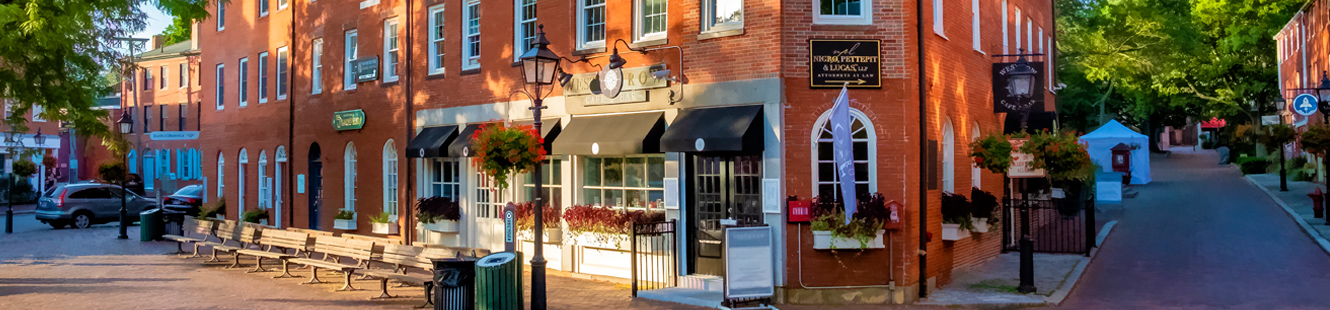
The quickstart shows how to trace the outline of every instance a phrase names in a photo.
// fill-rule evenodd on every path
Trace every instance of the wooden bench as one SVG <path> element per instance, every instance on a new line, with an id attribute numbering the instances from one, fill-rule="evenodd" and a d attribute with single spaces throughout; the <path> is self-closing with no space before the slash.
<path id="1" fill-rule="evenodd" d="M 375 243 L 375 245 L 371 252 L 369 260 L 358 261 L 359 265 L 364 268 L 369 268 L 370 261 L 376 261 L 380 259 L 382 255 L 384 245 L 391 244 L 395 244 L 400 245 L 404 244 L 403 240 L 385 238 L 373 236 L 362 235 L 347 233 L 342 233 L 341 236 L 350 239 L 370 241 Z M 362 277 L 361 280 L 370 279 L 367 277 Z"/>
<path id="2" fill-rule="evenodd" d="M 358 261 L 367 261 L 374 246 L 373 241 L 360 240 L 329 236 L 317 236 L 312 251 L 340 257 L 352 258 Z M 311 267 L 311 278 L 303 284 L 324 283 L 317 278 L 319 268 L 329 269 L 341 272 L 345 275 L 345 284 L 337 291 L 345 291 L 358 290 L 351 285 L 353 271 L 361 269 L 358 265 L 349 265 L 338 262 L 331 262 L 324 260 L 317 260 L 309 258 L 296 258 L 289 261 Z"/>
<path id="3" fill-rule="evenodd" d="M 375 261 L 393 265 L 394 269 L 390 271 L 379 269 L 365 268 L 358 271 L 362 274 L 380 279 L 381 295 L 370 299 L 393 298 L 389 293 L 387 283 L 389 279 L 396 280 L 400 282 L 424 286 L 426 294 L 426 305 L 432 304 L 433 275 L 434 271 L 433 260 L 438 259 L 449 259 L 478 258 L 476 249 L 452 248 L 437 246 L 431 247 L 411 246 L 395 244 L 386 244 L 381 257 Z M 426 274 L 409 274 L 411 268 L 424 270 Z M 484 255 L 488 255 L 488 251 L 484 251 Z"/>
<path id="4" fill-rule="evenodd" d="M 200 220 L 192 218 L 188 218 L 183 222 L 182 229 L 182 235 L 170 235 L 172 234 L 163 235 L 163 238 L 177 242 L 177 250 L 174 254 L 185 254 L 181 247 L 183 243 L 189 242 L 194 244 L 193 255 L 188 258 L 194 258 L 201 257 L 198 250 L 201 242 L 205 241 L 212 233 L 214 225 L 214 221 L 204 220 Z"/>
<path id="5" fill-rule="evenodd" d="M 312 238 L 319 236 L 338 236 L 338 234 L 334 232 L 302 228 L 291 227 L 287 227 L 286 230 L 291 231 L 299 232 L 308 234 Z M 310 252 L 306 251 L 299 251 L 296 255 L 302 255 L 306 258 L 312 258 Z M 329 258 L 325 256 L 325 260 Z"/>
<path id="6" fill-rule="evenodd" d="M 272 278 L 297 277 L 289 273 L 289 260 L 297 257 L 294 253 L 308 248 L 310 239 L 308 234 L 299 232 L 276 229 L 268 229 L 262 231 L 258 240 L 261 249 L 243 249 L 236 251 L 241 255 L 246 255 L 255 257 L 256 262 L 255 269 L 249 272 L 261 272 L 268 271 L 263 268 L 262 263 L 264 258 L 280 260 L 282 264 L 282 274 Z M 288 250 L 294 251 L 288 255 Z M 277 253 L 272 251 L 277 249 Z"/>
<path id="7" fill-rule="evenodd" d="M 242 267 L 239 262 L 239 254 L 237 251 L 245 248 L 250 244 L 254 243 L 260 235 L 259 230 L 250 225 L 240 225 L 231 219 L 217 224 L 217 228 L 212 236 L 217 238 L 218 242 L 204 241 L 203 244 L 212 247 L 212 258 L 209 262 L 220 262 L 217 256 L 219 251 L 231 254 L 233 257 L 233 263 L 226 268 L 233 268 Z M 227 243 L 235 243 L 234 247 Z"/>

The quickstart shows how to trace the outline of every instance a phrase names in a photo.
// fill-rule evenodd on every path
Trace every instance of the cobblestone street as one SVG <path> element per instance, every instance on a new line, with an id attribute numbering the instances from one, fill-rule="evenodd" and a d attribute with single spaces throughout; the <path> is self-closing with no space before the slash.
<path id="1" fill-rule="evenodd" d="M 0 309 L 357 309 L 407 309 L 424 303 L 424 293 L 420 287 L 390 288 L 390 292 L 403 297 L 389 300 L 370 300 L 377 292 L 378 282 L 373 280 L 355 281 L 354 286 L 367 290 L 354 292 L 333 292 L 342 285 L 336 276 L 321 277 L 328 284 L 300 285 L 306 278 L 271 279 L 276 272 L 246 273 L 244 269 L 224 269 L 225 263 L 204 263 L 204 259 L 185 259 L 163 254 L 176 250 L 173 242 L 138 242 L 138 226 L 129 227 L 130 240 L 116 240 L 117 227 L 109 224 L 81 230 L 71 229 L 54 230 L 37 222 L 30 214 L 15 216 L 15 234 L 0 236 Z M 548 280 L 550 309 L 690 309 L 690 306 L 647 300 L 632 300 L 627 286 L 550 275 Z M 242 263 L 251 267 L 252 259 L 243 259 Z"/>

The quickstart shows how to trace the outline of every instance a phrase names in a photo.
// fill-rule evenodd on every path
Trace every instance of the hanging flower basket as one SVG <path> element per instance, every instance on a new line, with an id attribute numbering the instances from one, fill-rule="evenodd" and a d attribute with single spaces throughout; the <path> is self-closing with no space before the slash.
<path id="1" fill-rule="evenodd" d="M 508 188 L 508 178 L 511 174 L 526 172 L 540 163 L 544 158 L 545 152 L 541 136 L 535 131 L 533 126 L 526 125 L 510 126 L 501 123 L 483 124 L 472 138 L 473 149 L 476 155 L 473 159 L 473 165 L 489 176 L 494 178 L 500 190 Z"/>

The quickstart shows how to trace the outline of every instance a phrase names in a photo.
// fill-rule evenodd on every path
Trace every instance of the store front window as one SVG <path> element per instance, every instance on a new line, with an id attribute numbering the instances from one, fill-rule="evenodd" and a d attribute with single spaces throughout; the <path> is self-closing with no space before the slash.
<path id="1" fill-rule="evenodd" d="M 551 157 L 543 161 L 541 180 L 543 194 L 542 199 L 551 206 L 558 208 L 562 208 L 562 161 L 558 158 Z M 523 188 L 521 191 L 524 201 L 533 201 L 536 195 L 534 177 L 534 173 L 528 173 L 523 176 Z"/>
<path id="2" fill-rule="evenodd" d="M 646 155 L 642 156 L 610 157 L 586 157 L 583 161 L 583 203 L 603 206 L 636 208 L 658 208 L 663 204 L 664 191 L 665 159 L 663 155 Z"/>

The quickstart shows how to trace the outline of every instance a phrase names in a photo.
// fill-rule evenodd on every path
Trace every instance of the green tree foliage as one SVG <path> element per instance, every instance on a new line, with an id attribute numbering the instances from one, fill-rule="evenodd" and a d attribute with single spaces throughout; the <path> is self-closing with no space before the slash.
<path id="1" fill-rule="evenodd" d="M 12 162 L 12 173 L 19 176 L 25 177 L 29 177 L 34 174 L 35 174 L 37 170 L 36 165 L 33 161 L 26 159 L 23 159 Z"/>
<path id="2" fill-rule="evenodd" d="M 193 22 L 179 16 L 175 16 L 173 20 L 172 24 L 165 28 L 162 33 L 158 34 L 165 36 L 166 42 L 165 40 L 164 45 L 170 45 L 190 40 Z"/>
<path id="3" fill-rule="evenodd" d="M 1184 124 L 1187 119 L 1225 118 L 1233 122 L 1251 122 L 1253 117 L 1247 112 L 1252 102 L 1265 104 L 1277 97 L 1277 63 L 1274 36 L 1304 2 L 1299 0 L 1199 0 L 1173 1 L 1098 0 L 1057 0 L 1059 40 L 1057 77 L 1068 86 L 1059 93 L 1059 110 L 1065 125 L 1082 130 L 1091 129 L 1102 122 L 1098 117 L 1100 110 L 1126 123 L 1148 128 Z"/>
<path id="4" fill-rule="evenodd" d="M 41 104 L 44 108 L 43 118 L 55 121 L 68 121 L 82 133 L 103 136 L 110 135 L 107 126 L 102 122 L 105 111 L 92 109 L 95 99 L 107 93 L 103 72 L 123 72 L 134 69 L 132 65 L 124 66 L 118 62 L 127 55 L 125 44 L 114 38 L 131 36 L 145 27 L 145 14 L 139 9 L 139 5 L 153 5 L 167 13 L 191 21 L 201 20 L 207 17 L 208 0 L 142 0 L 120 1 L 68 0 L 0 0 L 0 96 L 12 100 L 14 113 L 3 121 L 15 131 L 27 131 L 27 126 L 24 114 L 32 109 L 33 104 Z"/>

